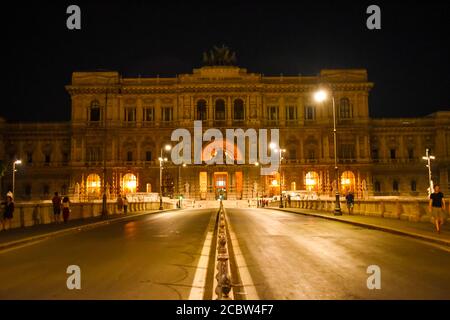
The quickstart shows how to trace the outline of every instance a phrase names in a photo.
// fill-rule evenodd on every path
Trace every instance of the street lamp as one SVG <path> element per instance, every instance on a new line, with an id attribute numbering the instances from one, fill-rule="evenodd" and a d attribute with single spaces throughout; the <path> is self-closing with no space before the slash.
<path id="1" fill-rule="evenodd" d="M 186 163 L 182 163 L 179 167 L 178 165 L 178 184 L 177 182 L 178 188 L 178 194 L 181 194 L 182 185 L 181 176 L 181 167 L 185 168 L 187 166 Z"/>
<path id="2" fill-rule="evenodd" d="M 342 215 L 340 204 L 339 185 L 339 173 L 337 163 L 337 149 L 336 126 L 336 112 L 334 95 L 330 89 L 330 94 L 332 102 L 333 116 L 333 125 L 334 147 L 334 163 L 335 175 L 336 187 L 335 204 L 334 215 Z M 320 90 L 314 93 L 314 99 L 318 102 L 322 102 L 326 100 L 328 95 L 327 91 L 323 90 Z"/>
<path id="3" fill-rule="evenodd" d="M 431 169 L 431 160 L 435 160 L 435 156 L 430 155 L 429 150 L 427 147 L 426 152 L 426 156 L 423 156 L 422 158 L 423 160 L 427 160 L 427 164 L 426 167 L 428 167 L 429 185 L 429 197 L 433 191 L 433 185 Z"/>
<path id="4" fill-rule="evenodd" d="M 13 163 L 13 167 L 12 184 L 12 192 L 14 198 L 15 195 L 15 179 L 16 165 L 22 164 L 22 161 L 20 160 L 15 160 Z"/>
<path id="5" fill-rule="evenodd" d="M 272 142 L 269 145 L 270 149 L 275 152 L 279 154 L 279 165 L 278 169 L 279 175 L 279 180 L 280 198 L 280 203 L 279 208 L 283 208 L 282 191 L 281 165 L 281 162 L 283 158 L 281 154 L 287 151 L 285 149 L 277 148 L 276 144 Z"/>
<path id="6" fill-rule="evenodd" d="M 258 191 L 258 183 L 256 183 L 256 206 L 259 207 Z M 254 165 L 257 168 L 259 168 L 259 162 L 255 162 Z"/>
<path id="7" fill-rule="evenodd" d="M 168 161 L 168 159 L 167 158 L 163 158 L 163 150 L 168 151 L 172 150 L 171 149 L 171 145 L 166 144 L 161 150 L 159 159 L 160 167 L 160 188 L 159 195 L 160 201 L 160 205 L 159 210 L 163 210 L 162 197 L 162 181 L 163 163 L 164 161 Z"/>

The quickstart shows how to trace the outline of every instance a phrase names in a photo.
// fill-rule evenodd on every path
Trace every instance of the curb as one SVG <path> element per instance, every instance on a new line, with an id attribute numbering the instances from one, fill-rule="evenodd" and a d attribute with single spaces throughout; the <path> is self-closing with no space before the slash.
<path id="1" fill-rule="evenodd" d="M 377 230 L 386 232 L 398 235 L 407 236 L 413 238 L 430 242 L 442 245 L 449 246 L 450 248 L 450 241 L 448 240 L 440 239 L 420 234 L 406 231 L 394 228 L 387 227 L 365 223 L 346 220 L 324 215 L 312 213 L 301 212 L 289 210 L 285 210 L 278 208 L 269 207 L 266 209 L 271 209 L 280 211 L 293 213 L 308 216 L 312 216 L 316 217 L 340 222 L 354 225 L 369 229 Z"/>
<path id="2" fill-rule="evenodd" d="M 147 212 L 143 212 L 115 218 L 86 224 L 68 228 L 61 230 L 46 233 L 29 237 L 11 241 L 4 243 L 0 243 L 0 252 L 3 250 L 8 249 L 31 242 L 42 240 L 48 238 L 78 231 L 81 231 L 98 227 L 112 223 L 118 222 L 129 219 L 146 215 L 171 211 L 180 210 L 178 209 L 167 209 L 165 210 L 159 210 Z"/>

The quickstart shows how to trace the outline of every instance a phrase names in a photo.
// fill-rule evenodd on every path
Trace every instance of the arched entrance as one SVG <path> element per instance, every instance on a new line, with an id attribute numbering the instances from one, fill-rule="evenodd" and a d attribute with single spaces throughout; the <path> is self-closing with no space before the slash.
<path id="1" fill-rule="evenodd" d="M 350 191 L 354 192 L 355 190 L 355 177 L 354 172 L 346 170 L 348 171 L 344 171 L 341 175 L 341 192 L 345 194 L 348 191 Z"/>
<path id="2" fill-rule="evenodd" d="M 86 180 L 86 193 L 88 197 L 88 199 L 92 198 L 96 198 L 100 197 L 101 189 L 101 180 L 99 175 L 94 173 L 89 175 L 88 176 Z"/>
<path id="3" fill-rule="evenodd" d="M 319 176 L 317 172 L 313 171 L 310 171 L 306 173 L 305 178 L 305 186 L 306 190 L 311 191 L 318 192 L 319 188 Z"/>
<path id="4" fill-rule="evenodd" d="M 129 174 L 124 175 L 122 179 L 122 189 L 124 194 L 132 193 L 136 193 L 137 189 L 137 179 L 135 175 L 131 173 L 127 173 Z"/>

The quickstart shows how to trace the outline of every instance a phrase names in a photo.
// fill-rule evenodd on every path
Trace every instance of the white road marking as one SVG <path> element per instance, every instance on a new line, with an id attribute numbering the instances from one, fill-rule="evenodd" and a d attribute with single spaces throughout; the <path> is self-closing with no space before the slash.
<path id="1" fill-rule="evenodd" d="M 206 279 L 210 253 L 211 247 L 213 243 L 213 237 L 214 229 L 217 213 L 215 210 L 211 217 L 208 225 L 208 229 L 197 267 L 189 297 L 188 300 L 202 300 L 204 295 L 206 283 Z"/>

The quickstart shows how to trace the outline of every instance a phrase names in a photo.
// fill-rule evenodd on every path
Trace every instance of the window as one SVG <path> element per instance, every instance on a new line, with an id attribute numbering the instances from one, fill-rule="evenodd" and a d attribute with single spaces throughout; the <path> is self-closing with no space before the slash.
<path id="1" fill-rule="evenodd" d="M 305 120 L 314 120 L 315 116 L 314 107 L 310 106 L 306 106 L 305 109 Z"/>
<path id="2" fill-rule="evenodd" d="M 339 117 L 342 119 L 347 119 L 352 117 L 352 110 L 350 104 L 350 102 L 348 98 L 342 98 L 340 99 L 339 110 Z"/>
<path id="3" fill-rule="evenodd" d="M 127 161 L 129 162 L 133 161 L 133 153 L 132 151 L 128 151 L 127 154 Z"/>
<path id="4" fill-rule="evenodd" d="M 86 159 L 88 162 L 92 162 L 101 161 L 102 157 L 102 151 L 100 147 L 87 147 L 86 152 Z"/>
<path id="5" fill-rule="evenodd" d="M 394 149 L 390 149 L 390 159 L 396 159 L 396 150 Z"/>
<path id="6" fill-rule="evenodd" d="M 220 99 L 215 101 L 215 120 L 225 120 L 225 104 L 224 100 Z"/>
<path id="7" fill-rule="evenodd" d="M 355 159 L 355 146 L 352 144 L 341 144 L 339 150 L 339 157 L 342 159 Z"/>
<path id="8" fill-rule="evenodd" d="M 379 181 L 375 181 L 374 186 L 375 193 L 376 192 L 381 192 L 381 185 Z"/>
<path id="9" fill-rule="evenodd" d="M 43 188 L 43 193 L 44 195 L 48 195 L 49 193 L 50 188 L 49 187 L 48 185 L 44 185 Z"/>
<path id="10" fill-rule="evenodd" d="M 408 151 L 408 159 L 413 159 L 414 157 L 414 150 L 413 148 L 409 148 Z"/>
<path id="11" fill-rule="evenodd" d="M 199 100 L 197 103 L 197 115 L 196 119 L 199 120 L 207 120 L 207 105 L 205 100 Z"/>
<path id="12" fill-rule="evenodd" d="M 67 152 L 63 152 L 62 155 L 62 162 L 65 164 L 67 164 L 69 160 L 69 154 Z"/>
<path id="13" fill-rule="evenodd" d="M 411 182 L 411 190 L 412 192 L 416 192 L 417 187 L 416 182 L 417 181 L 413 180 Z"/>
<path id="14" fill-rule="evenodd" d="M 234 115 L 234 120 L 244 120 L 244 114 L 245 116 L 244 109 L 244 103 L 242 99 L 236 99 L 234 102 L 234 109 L 233 107 Z"/>
<path id="15" fill-rule="evenodd" d="M 31 196 L 32 188 L 31 190 L 31 185 L 27 184 L 25 187 L 25 194 L 28 198 L 29 197 Z"/>
<path id="16" fill-rule="evenodd" d="M 134 108 L 125 108 L 125 121 L 130 122 L 135 122 L 136 120 L 136 108 L 132 107 Z"/>
<path id="17" fill-rule="evenodd" d="M 392 184 L 392 187 L 394 192 L 398 192 L 399 188 L 399 184 L 397 180 L 394 180 Z"/>
<path id="18" fill-rule="evenodd" d="M 374 160 L 378 160 L 379 158 L 379 156 L 378 149 L 372 149 L 371 154 L 372 159 Z"/>
<path id="19" fill-rule="evenodd" d="M 288 158 L 291 160 L 295 160 L 297 157 L 296 153 L 296 149 L 290 149 L 288 154 Z"/>
<path id="20" fill-rule="evenodd" d="M 144 121 L 151 122 L 155 120 L 154 108 L 152 107 L 146 107 L 148 108 L 144 108 L 144 115 L 143 117 Z"/>
<path id="21" fill-rule="evenodd" d="M 162 121 L 172 121 L 173 109 L 172 107 L 163 107 L 162 110 Z"/>
<path id="22" fill-rule="evenodd" d="M 308 149 L 308 159 L 310 160 L 314 160 L 315 158 L 315 150 L 310 149 L 309 151 Z"/>
<path id="23" fill-rule="evenodd" d="M 146 151 L 146 159 L 145 157 L 146 161 L 152 161 L 152 152 L 150 151 Z"/>
<path id="24" fill-rule="evenodd" d="M 266 108 L 268 109 L 267 110 L 268 118 L 270 121 L 274 121 L 278 120 L 278 107 L 276 106 L 270 106 Z"/>
<path id="25" fill-rule="evenodd" d="M 27 163 L 31 164 L 33 161 L 33 156 L 32 152 L 27 152 Z"/>
<path id="26" fill-rule="evenodd" d="M 45 164 L 49 164 L 51 159 L 50 154 L 45 154 Z"/>
<path id="27" fill-rule="evenodd" d="M 100 106 L 98 101 L 96 100 L 95 100 L 91 102 L 90 109 L 90 121 L 95 122 L 101 121 L 100 120 Z"/>
<path id="28" fill-rule="evenodd" d="M 296 120 L 297 118 L 297 108 L 294 106 L 287 106 L 286 109 L 286 120 Z"/>

